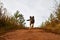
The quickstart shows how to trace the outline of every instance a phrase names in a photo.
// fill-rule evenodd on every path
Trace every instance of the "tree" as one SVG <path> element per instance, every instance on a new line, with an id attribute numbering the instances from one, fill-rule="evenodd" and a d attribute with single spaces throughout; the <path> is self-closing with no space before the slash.
<path id="1" fill-rule="evenodd" d="M 24 24 L 25 19 L 24 18 L 22 14 L 20 13 L 19 13 L 18 9 L 14 15 L 15 19 L 16 19 L 17 23 L 22 24 Z"/>
<path id="2" fill-rule="evenodd" d="M 1 18 L 2 14 L 3 3 L 0 3 L 0 16 Z"/>
<path id="3" fill-rule="evenodd" d="M 54 21 L 55 19 L 54 15 L 52 14 L 50 14 L 50 18 L 49 19 L 50 21 Z"/>
<path id="4" fill-rule="evenodd" d="M 56 16 L 57 19 L 60 20 L 60 4 L 57 9 Z"/>
<path id="5" fill-rule="evenodd" d="M 25 20 L 22 14 L 19 14 L 19 23 L 24 23 Z"/>
<path id="6" fill-rule="evenodd" d="M 1 1 L 0 6 L 0 17 L 4 17 L 9 15 L 5 15 L 7 14 L 7 9 L 2 6 L 4 5 Z"/>
<path id="7" fill-rule="evenodd" d="M 16 21 L 19 15 L 19 11 L 17 10 L 15 14 L 14 13 L 14 17 L 16 18 Z"/>

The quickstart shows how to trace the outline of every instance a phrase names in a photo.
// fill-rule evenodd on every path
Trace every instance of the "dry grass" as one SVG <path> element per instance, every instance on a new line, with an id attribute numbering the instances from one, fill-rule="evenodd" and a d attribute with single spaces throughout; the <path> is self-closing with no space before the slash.
<path id="1" fill-rule="evenodd" d="M 26 27 L 22 24 L 17 25 L 19 24 L 15 21 L 17 20 L 14 20 L 8 17 L 3 17 L 1 18 L 0 19 L 0 34 L 7 32 L 11 30 L 15 30 L 23 28 L 24 28 Z"/>

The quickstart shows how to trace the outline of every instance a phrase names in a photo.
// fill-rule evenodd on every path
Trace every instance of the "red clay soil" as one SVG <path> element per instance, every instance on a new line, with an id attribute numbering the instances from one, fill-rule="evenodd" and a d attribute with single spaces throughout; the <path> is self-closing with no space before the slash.
<path id="1" fill-rule="evenodd" d="M 11 32 L 6 33 L 6 34 L 1 36 L 0 39 L 1 40 L 60 40 L 60 35 L 52 33 L 44 32 L 43 30 L 39 29 L 30 29 L 32 30 L 26 29 L 20 29 L 22 30 L 18 30 Z"/>

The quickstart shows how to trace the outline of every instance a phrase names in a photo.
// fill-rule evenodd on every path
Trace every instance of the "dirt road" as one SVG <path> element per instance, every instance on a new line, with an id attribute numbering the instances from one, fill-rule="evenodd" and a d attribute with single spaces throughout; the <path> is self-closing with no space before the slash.
<path id="1" fill-rule="evenodd" d="M 32 30 L 24 29 L 20 29 L 22 30 L 18 30 L 10 32 L 9 32 L 2 36 L 0 36 L 0 40 L 60 40 L 60 35 L 52 33 L 44 32 L 43 30 L 39 29 L 30 29 Z"/>

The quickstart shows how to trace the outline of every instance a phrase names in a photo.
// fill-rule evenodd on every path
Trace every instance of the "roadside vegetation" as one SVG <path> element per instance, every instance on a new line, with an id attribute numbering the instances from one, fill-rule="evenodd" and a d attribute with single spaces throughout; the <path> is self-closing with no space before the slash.
<path id="1" fill-rule="evenodd" d="M 6 32 L 10 30 L 15 30 L 25 28 L 25 20 L 22 14 L 17 10 L 14 14 L 13 16 L 9 16 L 9 14 L 6 8 L 4 8 L 2 4 L 4 3 L 0 3 L 0 34 Z M 7 14 L 8 14 L 8 15 L 7 16 Z"/>
<path id="2" fill-rule="evenodd" d="M 56 33 L 60 34 L 60 3 L 55 12 L 51 13 L 50 17 L 49 17 L 47 21 L 46 19 L 46 21 L 42 23 L 41 28 L 43 28 L 45 31 L 50 32 Z"/>

